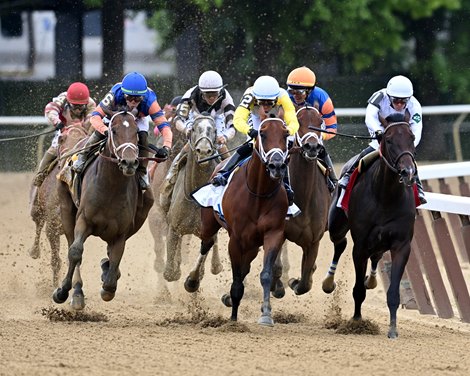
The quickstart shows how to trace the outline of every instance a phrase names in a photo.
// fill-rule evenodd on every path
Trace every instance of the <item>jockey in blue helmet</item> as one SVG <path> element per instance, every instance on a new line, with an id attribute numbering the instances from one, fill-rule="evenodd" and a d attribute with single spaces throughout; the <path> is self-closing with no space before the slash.
<path id="1" fill-rule="evenodd" d="M 150 186 L 149 177 L 147 172 L 148 140 L 149 123 L 146 119 L 149 115 L 155 126 L 161 134 L 163 138 L 163 147 L 159 149 L 155 155 L 160 158 L 167 158 L 172 144 L 172 132 L 169 123 L 164 114 L 163 110 L 158 103 L 156 94 L 152 89 L 148 88 L 146 79 L 143 75 L 137 72 L 131 72 L 126 75 L 121 82 L 115 84 L 102 100 L 96 108 L 91 117 L 91 124 L 95 128 L 95 132 L 91 135 L 84 147 L 85 151 L 78 154 L 78 158 L 74 163 L 73 168 L 77 173 L 81 173 L 84 167 L 89 146 L 97 143 L 105 137 L 108 127 L 102 120 L 106 115 L 104 108 L 114 112 L 124 109 L 135 115 L 138 128 L 139 142 L 139 151 L 140 163 L 137 170 L 139 177 L 139 184 L 142 189 L 148 189 Z"/>

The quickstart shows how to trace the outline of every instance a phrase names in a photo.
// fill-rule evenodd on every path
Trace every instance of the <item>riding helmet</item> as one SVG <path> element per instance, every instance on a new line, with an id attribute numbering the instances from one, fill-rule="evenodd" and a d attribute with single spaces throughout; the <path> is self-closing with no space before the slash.
<path id="1" fill-rule="evenodd" d="M 410 98 L 413 94 L 413 86 L 411 81 L 407 77 L 400 75 L 391 78 L 387 85 L 386 92 L 390 97 L 403 98 Z"/>
<path id="2" fill-rule="evenodd" d="M 254 97 L 259 100 L 276 100 L 280 93 L 280 88 L 278 82 L 274 77 L 268 76 L 259 76 L 254 83 L 252 90 Z"/>
<path id="3" fill-rule="evenodd" d="M 222 78 L 218 72 L 210 70 L 205 72 L 201 75 L 199 79 L 198 84 L 199 89 L 203 92 L 217 92 L 221 90 L 223 86 L 223 82 Z"/>
<path id="4" fill-rule="evenodd" d="M 137 72 L 131 72 L 124 77 L 122 81 L 122 92 L 125 94 L 135 96 L 141 96 L 146 94 L 148 89 L 147 86 L 147 82 L 144 76 Z"/>
<path id="5" fill-rule="evenodd" d="M 88 87 L 84 84 L 80 82 L 74 82 L 68 88 L 66 97 L 68 102 L 72 104 L 80 105 L 83 104 L 88 104 L 89 100 L 89 96 L 90 96 Z"/>
<path id="6" fill-rule="evenodd" d="M 297 88 L 302 87 L 309 88 L 313 88 L 316 83 L 316 78 L 315 74 L 312 70 L 307 67 L 303 66 L 295 69 L 290 72 L 287 78 L 287 82 L 288 87 Z"/>

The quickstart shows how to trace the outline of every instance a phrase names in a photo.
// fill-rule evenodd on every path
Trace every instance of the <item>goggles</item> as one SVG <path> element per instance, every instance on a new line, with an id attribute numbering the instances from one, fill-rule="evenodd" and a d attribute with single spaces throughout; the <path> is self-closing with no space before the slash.
<path id="1" fill-rule="evenodd" d="M 257 101 L 258 105 L 263 106 L 267 106 L 274 107 L 275 103 L 276 105 L 276 100 L 269 100 L 261 99 L 257 99 Z"/>
<path id="2" fill-rule="evenodd" d="M 76 110 L 83 111 L 86 109 L 87 105 L 88 104 L 76 104 L 70 103 L 70 107 L 72 111 L 78 111 Z"/>
<path id="3" fill-rule="evenodd" d="M 307 89 L 298 89 L 288 88 L 288 93 L 294 95 L 302 95 L 306 94 Z"/>
<path id="4" fill-rule="evenodd" d="M 202 96 L 206 99 L 213 99 L 218 97 L 219 96 L 219 92 L 217 91 L 208 91 L 206 92 L 202 92 Z"/>
<path id="5" fill-rule="evenodd" d="M 134 102 L 139 103 L 143 100 L 143 96 L 137 96 L 129 95 L 125 94 L 124 97 L 126 101 L 130 102 Z"/>
<path id="6" fill-rule="evenodd" d="M 397 104 L 407 104 L 410 98 L 402 98 L 394 97 L 390 97 L 390 101 L 391 99 L 392 103 Z"/>

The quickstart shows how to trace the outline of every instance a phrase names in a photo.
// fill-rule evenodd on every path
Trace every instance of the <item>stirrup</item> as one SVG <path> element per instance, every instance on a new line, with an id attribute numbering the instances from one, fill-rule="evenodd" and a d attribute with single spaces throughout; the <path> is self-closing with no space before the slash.
<path id="1" fill-rule="evenodd" d="M 75 161 L 74 162 L 71 167 L 73 171 L 74 171 L 78 174 L 80 174 L 82 172 L 86 161 L 82 160 L 81 161 L 80 158 Z"/>
<path id="2" fill-rule="evenodd" d="M 227 183 L 227 179 L 222 175 L 224 174 L 219 173 L 211 180 L 211 184 L 215 186 L 225 186 Z"/>
<path id="3" fill-rule="evenodd" d="M 330 192 L 331 193 L 334 191 L 338 182 L 339 181 L 335 181 L 329 177 L 327 177 L 327 185 L 328 189 Z"/>

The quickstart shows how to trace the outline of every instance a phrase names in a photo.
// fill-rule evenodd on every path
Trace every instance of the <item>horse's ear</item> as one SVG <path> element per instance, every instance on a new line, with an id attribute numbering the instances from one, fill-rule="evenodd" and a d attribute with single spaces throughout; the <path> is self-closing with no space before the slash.
<path id="1" fill-rule="evenodd" d="M 105 106 L 103 107 L 102 108 L 103 112 L 105 113 L 107 117 L 112 118 L 115 113 L 115 112 L 112 111 L 109 107 Z"/>
<path id="2" fill-rule="evenodd" d="M 383 127 L 386 128 L 388 124 L 387 120 L 381 116 L 379 114 L 379 120 Z"/>

